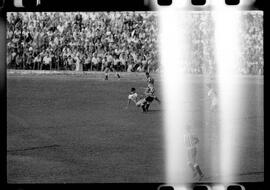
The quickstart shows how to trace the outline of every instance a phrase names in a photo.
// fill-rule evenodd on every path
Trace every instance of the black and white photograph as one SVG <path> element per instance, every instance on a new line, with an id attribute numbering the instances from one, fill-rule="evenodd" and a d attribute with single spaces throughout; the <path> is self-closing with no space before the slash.
<path id="1" fill-rule="evenodd" d="M 180 1 L 174 1 L 172 7 L 161 6 L 149 11 L 6 11 L 6 43 L 5 47 L 6 95 L 6 131 L 7 183 L 11 184 L 128 183 L 162 183 L 171 184 L 202 183 L 233 184 L 239 182 L 264 182 L 264 14 L 263 10 L 255 10 L 212 3 L 211 10 L 194 10 L 184 9 Z"/>

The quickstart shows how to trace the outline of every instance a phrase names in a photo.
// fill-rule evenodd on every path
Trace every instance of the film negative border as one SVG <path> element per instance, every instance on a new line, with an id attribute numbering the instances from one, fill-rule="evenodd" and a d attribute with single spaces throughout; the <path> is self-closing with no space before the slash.
<path id="1" fill-rule="evenodd" d="M 57 0 L 59 1 L 47 0 L 0 0 L 0 9 L 4 9 L 6 11 L 148 11 L 152 10 L 157 6 L 169 6 L 179 4 L 180 1 L 174 0 L 134 0 L 132 1 L 118 0 L 108 1 L 110 0 L 89 1 L 81 0 L 73 1 Z M 230 6 L 241 6 L 244 8 L 251 10 L 263 10 L 267 7 L 264 6 L 264 0 L 218 0 L 222 3 L 226 4 Z M 181 5 L 187 9 L 196 10 L 206 10 L 211 9 L 211 5 L 213 0 L 181 0 Z"/>
<path id="2" fill-rule="evenodd" d="M 105 2 L 109 4 L 104 4 L 104 1 L 99 1 L 91 5 L 88 1 L 79 0 L 79 3 L 69 2 L 62 0 L 60 0 L 55 6 L 55 2 L 48 0 L 45 5 L 43 0 L 39 0 L 40 2 L 35 7 L 31 4 L 25 6 L 27 7 L 15 7 L 12 1 L 4 0 L 0 0 L 0 9 L 3 7 L 5 11 L 49 11 L 74 11 L 72 10 L 81 11 L 97 11 L 106 10 L 110 11 L 123 10 L 141 10 L 146 11 L 151 10 L 150 4 L 145 4 L 145 0 L 140 1 L 136 0 L 134 4 L 129 1 L 119 0 L 115 1 L 105 1 Z M 160 188 L 160 184 L 128 184 L 124 185 L 116 184 L 105 184 L 109 188 L 114 188 L 114 186 L 121 189 L 127 189 L 127 187 L 134 186 L 136 190 L 137 188 L 140 189 L 143 187 L 143 189 L 157 189 L 164 190 L 166 189 Z M 233 190 L 239 188 L 248 190 L 255 189 L 264 189 L 264 182 L 259 183 L 244 183 L 234 184 L 227 186 L 226 185 L 227 189 Z M 11 189 L 18 189 L 22 190 L 27 189 L 36 189 L 37 187 L 43 189 L 47 189 L 52 186 L 48 185 L 47 187 L 42 185 L 37 185 L 31 186 L 27 185 L 15 185 L 8 187 Z M 213 184 L 197 184 L 193 185 L 193 189 L 213 189 Z M 253 9 L 265 10 L 262 0 L 258 0 L 254 2 Z M 104 184 L 93 184 L 92 186 L 99 188 L 104 188 Z M 34 2 L 33 0 L 30 2 Z M 164 188 L 167 186 L 163 186 Z"/>
<path id="3" fill-rule="evenodd" d="M 162 185 L 158 187 L 158 190 L 258 190 L 263 190 L 264 188 L 264 183 L 260 182 L 262 183 L 233 183 L 227 184 L 209 183 L 196 183 L 192 184 L 174 185 Z"/>

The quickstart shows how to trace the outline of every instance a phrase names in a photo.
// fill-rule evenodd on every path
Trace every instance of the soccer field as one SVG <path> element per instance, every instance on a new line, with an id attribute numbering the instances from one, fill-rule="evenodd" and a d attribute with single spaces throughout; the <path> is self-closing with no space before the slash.
<path id="1" fill-rule="evenodd" d="M 146 85 L 145 77 L 143 73 L 122 74 L 122 79 L 118 80 L 112 75 L 108 81 L 104 81 L 102 72 L 84 75 L 44 75 L 7 73 L 7 178 L 9 183 L 105 183 L 133 182 L 154 183 L 165 182 L 165 154 L 164 135 L 162 115 L 164 108 L 156 102 L 152 104 L 148 113 L 142 113 L 141 110 L 132 105 L 126 111 L 127 96 L 131 87 L 135 87 L 140 94 Z M 239 181 L 263 181 L 264 176 L 263 117 L 263 80 L 259 77 L 246 77 L 243 83 L 239 85 L 245 86 L 248 90 L 243 101 L 247 108 L 244 116 L 239 118 L 245 127 L 245 132 L 242 136 L 245 142 L 245 147 L 241 153 L 242 163 L 239 167 Z M 205 125 L 198 135 L 203 139 L 199 154 L 199 161 L 208 181 L 214 181 L 220 176 L 212 173 L 207 151 L 216 145 L 216 136 L 210 135 L 214 130 Z M 204 86 L 200 76 L 190 76 L 189 84 L 194 86 L 194 98 L 205 101 L 202 94 L 198 93 Z M 153 74 L 156 82 L 157 95 L 162 99 L 160 78 Z M 199 113 L 203 111 L 203 102 L 196 109 L 188 111 Z M 200 125 L 202 118 L 194 118 L 194 123 Z M 191 104 L 191 99 L 186 101 Z"/>

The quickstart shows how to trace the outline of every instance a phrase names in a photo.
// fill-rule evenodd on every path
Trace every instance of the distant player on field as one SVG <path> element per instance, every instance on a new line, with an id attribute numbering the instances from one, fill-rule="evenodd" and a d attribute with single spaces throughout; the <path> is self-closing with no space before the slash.
<path id="1" fill-rule="evenodd" d="M 131 88 L 130 94 L 128 96 L 128 102 L 126 108 L 127 110 L 128 108 L 128 107 L 131 101 L 134 102 L 134 103 L 137 107 L 141 107 L 143 112 L 144 112 L 148 111 L 146 109 L 146 107 L 148 103 L 149 102 L 145 99 L 147 98 L 143 98 L 139 99 L 137 92 L 136 94 L 136 90 L 135 88 Z"/>
<path id="2" fill-rule="evenodd" d="M 186 132 L 184 136 L 184 143 L 187 150 L 188 162 L 188 166 L 192 169 L 193 173 L 193 178 L 195 178 L 198 174 L 199 176 L 199 182 L 203 177 L 204 176 L 197 162 L 197 146 L 199 142 L 199 138 L 193 134 L 191 132 L 191 126 L 187 125 L 189 126 L 186 126 L 185 131 Z"/>
<path id="3" fill-rule="evenodd" d="M 146 96 L 150 96 L 151 97 L 155 100 L 160 104 L 161 103 L 157 96 L 155 95 L 154 80 L 150 75 L 149 72 L 144 73 L 146 74 L 147 82 L 148 83 L 145 94 Z"/>
<path id="4" fill-rule="evenodd" d="M 149 72 L 146 72 L 145 75 L 146 75 L 147 83 L 152 85 L 153 87 L 154 85 L 154 79 L 150 76 Z"/>
<path id="5" fill-rule="evenodd" d="M 155 90 L 153 86 L 152 85 L 148 85 L 148 86 L 145 90 L 144 95 L 145 93 L 145 99 L 147 102 L 146 101 L 146 105 L 145 107 L 147 112 L 149 109 L 150 104 L 154 101 L 152 100 L 154 100 L 158 101 L 160 104 L 160 101 L 155 94 Z"/>
<path id="6" fill-rule="evenodd" d="M 108 54 L 105 58 L 104 64 L 105 68 L 104 70 L 105 74 L 105 80 L 108 80 L 108 72 L 110 71 L 114 71 L 116 72 L 116 76 L 117 76 L 119 80 L 120 78 L 120 76 L 118 72 L 113 66 L 114 60 L 112 56 L 113 55 Z"/>
<path id="7" fill-rule="evenodd" d="M 213 111 L 217 108 L 217 104 L 218 102 L 217 98 L 217 94 L 214 89 L 212 84 L 210 83 L 207 84 L 208 90 L 207 96 L 210 98 L 211 101 L 210 110 Z"/>

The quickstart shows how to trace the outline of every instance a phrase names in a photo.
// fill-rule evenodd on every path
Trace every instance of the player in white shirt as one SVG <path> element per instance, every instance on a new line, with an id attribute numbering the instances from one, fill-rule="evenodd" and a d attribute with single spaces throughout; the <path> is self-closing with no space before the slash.
<path id="1" fill-rule="evenodd" d="M 146 111 L 147 100 L 144 98 L 139 99 L 139 97 L 137 93 L 136 94 L 136 90 L 135 88 L 131 88 L 131 91 L 129 95 L 128 96 L 128 102 L 126 108 L 127 110 L 128 108 L 128 107 L 131 101 L 138 107 L 141 107 L 143 112 L 147 112 Z"/>
<path id="2" fill-rule="evenodd" d="M 104 68 L 105 76 L 105 80 L 108 80 L 108 72 L 110 71 L 114 71 L 116 72 L 116 76 L 117 76 L 119 80 L 120 78 L 120 76 L 116 68 L 115 61 L 116 61 L 113 56 L 110 53 L 106 55 L 105 64 L 104 62 L 105 70 Z"/>
<path id="3" fill-rule="evenodd" d="M 41 68 L 42 70 L 45 65 L 46 69 L 48 69 L 52 61 L 52 59 L 48 52 L 47 52 L 44 58 L 43 59 L 43 65 L 42 63 Z"/>
<path id="4" fill-rule="evenodd" d="M 212 111 L 216 109 L 217 107 L 218 100 L 217 99 L 217 94 L 214 89 L 211 83 L 209 83 L 207 84 L 208 90 L 207 96 L 210 98 L 211 102 L 210 109 Z"/>
<path id="5" fill-rule="evenodd" d="M 199 176 L 199 182 L 203 177 L 204 175 L 201 170 L 198 163 L 197 162 L 197 154 L 198 150 L 199 138 L 192 133 L 191 130 L 191 126 L 187 125 L 185 128 L 184 140 L 184 144 L 186 148 L 187 152 L 187 156 L 188 160 L 187 159 L 188 166 L 192 169 L 194 179 L 198 174 Z"/>

